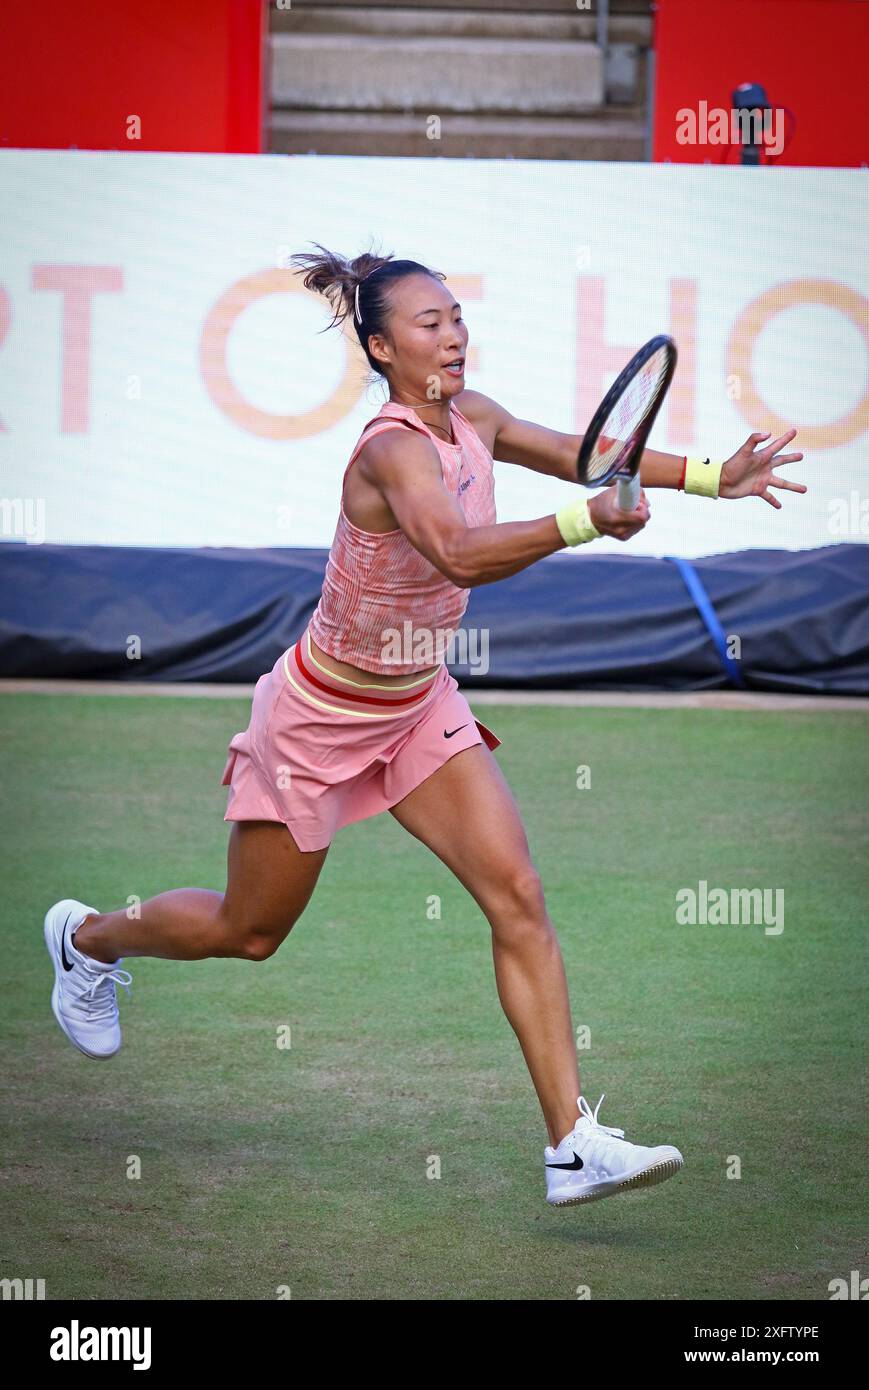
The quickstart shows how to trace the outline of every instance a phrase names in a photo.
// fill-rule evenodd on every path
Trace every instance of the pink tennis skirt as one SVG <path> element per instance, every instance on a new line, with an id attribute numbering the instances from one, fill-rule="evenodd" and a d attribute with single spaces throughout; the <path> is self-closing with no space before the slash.
<path id="1" fill-rule="evenodd" d="M 248 729 L 232 737 L 221 783 L 230 787 L 225 821 L 265 820 L 285 823 L 300 851 L 309 852 L 326 848 L 339 828 L 392 808 L 457 752 L 482 742 L 494 751 L 502 741 L 473 715 L 455 679 L 442 664 L 434 676 L 393 686 L 353 682 L 325 672 L 312 657 L 307 629 L 295 646 L 287 650 L 256 684 Z"/>

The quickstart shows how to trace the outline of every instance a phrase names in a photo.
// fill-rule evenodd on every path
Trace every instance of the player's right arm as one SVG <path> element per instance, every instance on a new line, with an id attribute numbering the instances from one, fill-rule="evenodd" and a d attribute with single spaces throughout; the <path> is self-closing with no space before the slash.
<path id="1" fill-rule="evenodd" d="M 380 492 L 409 541 L 438 570 L 459 587 L 466 588 L 506 578 L 566 546 L 553 514 L 530 521 L 502 523 L 488 526 L 468 527 L 460 506 L 444 485 L 439 457 L 431 441 L 416 432 L 388 430 L 368 442 L 358 460 L 366 480 Z M 596 529 L 624 541 L 641 530 L 649 513 L 644 498 L 630 523 L 616 505 L 615 489 L 607 488 L 597 493 L 588 504 Z"/>

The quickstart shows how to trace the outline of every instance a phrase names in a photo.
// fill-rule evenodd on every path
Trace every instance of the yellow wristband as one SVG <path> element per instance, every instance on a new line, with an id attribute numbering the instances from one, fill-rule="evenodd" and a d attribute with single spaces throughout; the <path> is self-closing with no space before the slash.
<path id="1" fill-rule="evenodd" d="M 684 492 L 714 498 L 719 496 L 720 477 L 724 464 L 714 464 L 703 460 L 688 458 L 685 471 Z"/>
<path id="2" fill-rule="evenodd" d="M 566 504 L 555 515 L 556 523 L 563 539 L 568 546 L 576 546 L 598 538 L 601 534 L 596 528 L 590 518 L 588 504 L 584 499 Z"/>

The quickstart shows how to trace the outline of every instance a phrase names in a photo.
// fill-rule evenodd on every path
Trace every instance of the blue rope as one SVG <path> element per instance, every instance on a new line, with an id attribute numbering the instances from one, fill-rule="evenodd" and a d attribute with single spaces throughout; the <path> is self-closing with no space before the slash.
<path id="1" fill-rule="evenodd" d="M 740 665 L 727 651 L 727 640 L 721 624 L 700 578 L 693 565 L 684 558 L 667 555 L 666 559 L 671 561 L 677 568 L 708 632 L 715 646 L 720 662 L 725 674 L 731 682 L 740 688 L 744 688 L 745 684 Z"/>

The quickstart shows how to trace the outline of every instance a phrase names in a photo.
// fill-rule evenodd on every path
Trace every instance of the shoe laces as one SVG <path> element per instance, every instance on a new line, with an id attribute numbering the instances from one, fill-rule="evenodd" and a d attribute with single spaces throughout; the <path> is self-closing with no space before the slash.
<path id="1" fill-rule="evenodd" d="M 88 972 L 93 974 L 93 978 L 81 993 L 81 999 L 89 1002 L 88 1014 L 94 1019 L 108 1019 L 112 1017 L 116 1004 L 115 989 L 108 987 L 108 982 L 121 985 L 126 991 L 129 998 L 132 977 L 128 971 L 121 969 L 106 972 L 100 971 Z M 101 995 L 99 992 L 103 986 L 107 986 Z"/>
<path id="2" fill-rule="evenodd" d="M 580 1119 L 587 1119 L 593 1129 L 619 1139 L 624 1139 L 624 1130 L 603 1125 L 597 1119 L 599 1109 L 605 1096 L 603 1092 L 593 1112 L 584 1096 L 579 1097 Z"/>

